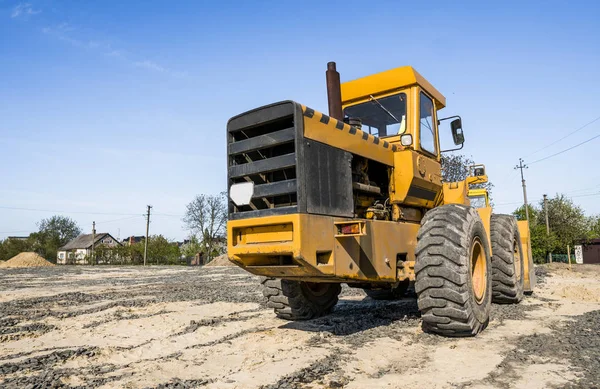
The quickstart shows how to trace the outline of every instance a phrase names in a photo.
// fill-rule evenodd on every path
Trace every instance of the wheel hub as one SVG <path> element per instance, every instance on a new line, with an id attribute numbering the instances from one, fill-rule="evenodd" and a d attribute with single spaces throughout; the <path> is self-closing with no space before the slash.
<path id="1" fill-rule="evenodd" d="M 476 237 L 473 242 L 471 248 L 470 262 L 471 266 L 471 275 L 473 292 L 477 303 L 481 304 L 484 298 L 487 286 L 487 264 L 484 250 L 480 239 Z"/>
<path id="2" fill-rule="evenodd" d="M 517 280 L 520 281 L 522 272 L 521 271 L 522 261 L 519 248 L 519 242 L 515 239 L 513 246 L 514 248 L 514 260 L 516 276 Z"/>

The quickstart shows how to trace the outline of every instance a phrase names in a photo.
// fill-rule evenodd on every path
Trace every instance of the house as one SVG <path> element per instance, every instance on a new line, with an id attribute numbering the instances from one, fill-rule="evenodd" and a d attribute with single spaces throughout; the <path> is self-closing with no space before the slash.
<path id="1" fill-rule="evenodd" d="M 145 236 L 131 236 L 122 240 L 122 245 L 126 246 L 130 246 L 136 243 L 139 243 L 144 241 L 145 240 Z"/>
<path id="2" fill-rule="evenodd" d="M 57 264 L 86 264 L 92 252 L 92 242 L 94 247 L 104 246 L 105 247 L 111 247 L 122 246 L 118 241 L 108 233 L 96 233 L 95 237 L 91 234 L 82 234 L 77 237 L 58 249 L 57 260 Z"/>
<path id="3" fill-rule="evenodd" d="M 575 252 L 575 257 L 576 263 L 589 264 L 600 264 L 600 239 L 593 239 L 591 240 L 587 240 L 580 242 L 583 244 L 574 246 Z"/>
<path id="4" fill-rule="evenodd" d="M 189 239 L 184 239 L 183 242 L 178 241 L 174 242 L 179 248 L 183 247 L 183 246 L 188 244 L 192 241 Z"/>

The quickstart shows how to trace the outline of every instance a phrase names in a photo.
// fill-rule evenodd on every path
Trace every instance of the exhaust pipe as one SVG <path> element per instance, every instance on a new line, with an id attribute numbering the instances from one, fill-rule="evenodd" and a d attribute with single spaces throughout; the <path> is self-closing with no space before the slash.
<path id="1" fill-rule="evenodd" d="M 327 65 L 326 77 L 329 113 L 329 116 L 336 119 L 343 121 L 342 104 L 341 96 L 340 75 L 336 69 L 336 62 L 329 62 Z"/>

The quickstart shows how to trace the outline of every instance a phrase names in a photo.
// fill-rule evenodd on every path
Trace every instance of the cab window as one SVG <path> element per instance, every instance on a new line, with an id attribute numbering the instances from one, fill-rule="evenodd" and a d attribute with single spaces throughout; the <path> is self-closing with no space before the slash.
<path id="1" fill-rule="evenodd" d="M 344 113 L 346 120 L 360 128 L 364 131 L 377 136 L 382 137 L 391 136 L 401 134 L 406 131 L 406 94 L 400 93 L 391 96 L 379 98 L 373 97 L 369 101 L 345 108 Z"/>
<path id="2" fill-rule="evenodd" d="M 434 116 L 434 107 L 432 99 L 422 92 L 420 94 L 420 122 L 419 126 L 420 130 L 420 145 L 421 149 L 437 156 L 435 137 Z"/>
<path id="3" fill-rule="evenodd" d="M 476 208 L 485 208 L 487 205 L 486 197 L 483 195 L 478 195 L 476 196 L 469 196 L 470 203 L 471 207 Z"/>

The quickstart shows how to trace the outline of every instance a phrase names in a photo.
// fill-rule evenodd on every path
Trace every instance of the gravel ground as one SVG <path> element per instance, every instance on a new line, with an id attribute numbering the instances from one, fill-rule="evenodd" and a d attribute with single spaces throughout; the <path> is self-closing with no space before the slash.
<path id="1" fill-rule="evenodd" d="M 434 388 L 600 387 L 600 267 L 575 267 L 572 272 L 559 265 L 537 267 L 539 287 L 519 305 L 493 305 L 490 327 L 477 337 L 466 339 L 449 339 L 423 333 L 420 328 L 420 316 L 414 298 L 390 302 L 373 301 L 360 290 L 344 286 L 339 303 L 331 315 L 301 323 L 278 320 L 265 305 L 257 278 L 235 267 L 190 268 L 176 267 L 56 267 L 0 270 L 0 388 L 263 388 L 377 388 L 381 387 Z"/>

